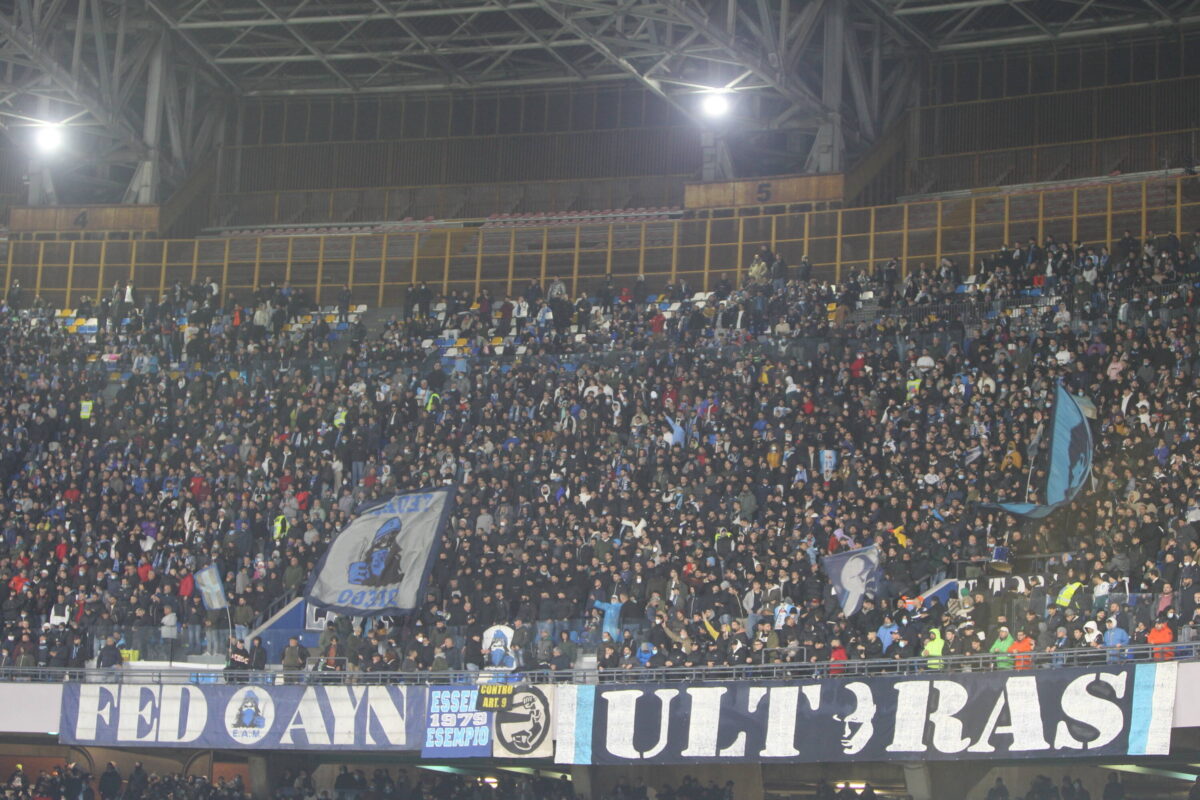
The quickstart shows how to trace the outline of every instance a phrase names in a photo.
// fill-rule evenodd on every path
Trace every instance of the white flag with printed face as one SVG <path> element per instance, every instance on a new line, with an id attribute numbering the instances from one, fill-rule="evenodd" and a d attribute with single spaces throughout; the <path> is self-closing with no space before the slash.
<path id="1" fill-rule="evenodd" d="M 229 605 L 220 574 L 215 563 L 194 572 L 193 578 L 195 585 L 200 592 L 205 608 L 210 611 L 226 609 Z"/>
<path id="2" fill-rule="evenodd" d="M 306 600 L 315 606 L 354 616 L 409 613 L 420 605 L 428 575 L 439 548 L 441 538 L 454 504 L 455 487 L 443 487 L 396 496 L 365 510 L 337 535 L 311 577 L 306 592 Z"/>

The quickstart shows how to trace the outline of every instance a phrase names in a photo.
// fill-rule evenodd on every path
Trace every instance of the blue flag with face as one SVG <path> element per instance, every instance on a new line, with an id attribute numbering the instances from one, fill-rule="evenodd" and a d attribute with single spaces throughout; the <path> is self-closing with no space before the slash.
<path id="1" fill-rule="evenodd" d="M 826 556 L 820 561 L 832 587 L 836 590 L 843 613 L 848 617 L 859 611 L 864 600 L 875 597 L 883 577 L 880 553 L 877 546 L 873 545 L 867 547 Z"/>
<path id="2" fill-rule="evenodd" d="M 1080 404 L 1061 384 L 1058 384 L 1051 428 L 1051 450 L 1044 504 L 1003 502 L 979 504 L 985 508 L 995 508 L 1026 518 L 1043 519 L 1075 498 L 1090 473 L 1093 457 L 1093 444 L 1090 428 Z"/>

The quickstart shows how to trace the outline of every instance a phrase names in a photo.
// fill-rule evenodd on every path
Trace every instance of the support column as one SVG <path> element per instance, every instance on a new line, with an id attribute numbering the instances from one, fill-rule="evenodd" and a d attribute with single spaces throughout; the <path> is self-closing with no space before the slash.
<path id="1" fill-rule="evenodd" d="M 702 162 L 702 181 L 714 181 L 729 180 L 734 177 L 731 158 L 725 139 L 715 131 L 706 129 L 701 132 Z"/>
<path id="2" fill-rule="evenodd" d="M 274 796 L 280 776 L 287 771 L 294 772 L 302 768 L 314 769 L 312 760 L 294 754 L 274 753 L 263 755 L 250 755 L 247 760 L 249 776 L 249 789 L 255 800 L 267 800 Z"/>
<path id="3" fill-rule="evenodd" d="M 589 798 L 594 797 L 591 776 L 591 766 L 577 765 L 570 768 L 574 794 L 578 797 Z"/>
<path id="4" fill-rule="evenodd" d="M 925 763 L 902 763 L 906 791 L 913 800 L 934 800 L 933 781 L 929 765 Z"/>
<path id="5" fill-rule="evenodd" d="M 841 113 L 844 65 L 846 0 L 828 0 L 826 4 L 822 61 L 822 104 L 826 109 L 827 118 L 820 124 L 807 165 L 807 171 L 823 173 L 836 173 L 842 171 L 844 146 Z"/>
<path id="6" fill-rule="evenodd" d="M 50 206 L 58 204 L 56 192 L 52 176 L 49 169 L 49 154 L 36 153 L 29 161 L 28 172 L 29 176 L 27 202 L 29 206 Z M 50 99 L 42 94 L 37 103 L 38 115 L 41 120 L 47 121 L 51 119 Z"/>
<path id="7" fill-rule="evenodd" d="M 138 165 L 125 194 L 124 203 L 152 204 L 157 202 L 160 179 L 159 159 L 165 64 L 165 32 L 158 31 L 159 38 L 152 52 L 148 69 L 143 140 L 148 149 L 147 155 Z"/>
<path id="8" fill-rule="evenodd" d="M 249 789 L 255 800 L 261 800 L 271 797 L 273 793 L 269 757 L 265 755 L 251 755 L 247 758 L 250 781 Z"/>

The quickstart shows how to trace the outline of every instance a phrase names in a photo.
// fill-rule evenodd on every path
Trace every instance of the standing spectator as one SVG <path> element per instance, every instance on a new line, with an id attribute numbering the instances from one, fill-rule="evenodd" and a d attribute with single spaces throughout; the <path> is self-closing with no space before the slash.
<path id="1" fill-rule="evenodd" d="M 308 650 L 304 646 L 300 644 L 298 637 L 292 636 L 289 640 L 288 644 L 284 649 L 281 660 L 281 666 L 286 671 L 301 671 L 305 669 L 309 656 Z"/>
<path id="2" fill-rule="evenodd" d="M 996 669 L 1005 670 L 1012 669 L 1013 665 L 1013 660 L 1008 654 L 1010 648 L 1015 641 L 1011 636 L 1008 626 L 1001 626 L 998 631 L 998 636 L 989 649 L 990 653 L 997 654 L 995 663 Z"/>
<path id="3" fill-rule="evenodd" d="M 255 636 L 248 651 L 249 665 L 249 670 L 263 672 L 267 667 L 267 654 L 265 649 L 262 644 L 262 640 L 261 636 Z"/>
<path id="4" fill-rule="evenodd" d="M 179 630 L 178 617 L 172 605 L 164 605 L 163 614 L 160 624 L 160 635 L 169 662 L 174 662 L 176 654 L 176 646 Z"/>
<path id="5" fill-rule="evenodd" d="M 1102 794 L 1102 800 L 1126 800 L 1126 794 L 1119 773 L 1115 772 L 1110 772 Z"/>
<path id="6" fill-rule="evenodd" d="M 112 636 L 106 638 L 104 646 L 101 649 L 97 658 L 96 666 L 101 669 L 118 667 L 122 665 L 123 659 L 121 652 L 116 646 L 116 642 Z"/>
<path id="7" fill-rule="evenodd" d="M 997 777 L 994 785 L 987 791 L 986 800 L 1010 800 L 1010 796 L 1008 788 L 1004 783 L 1002 777 Z"/>
<path id="8" fill-rule="evenodd" d="M 123 779 L 115 763 L 116 762 L 109 761 L 105 770 L 100 776 L 98 787 L 101 800 L 115 800 L 119 797 L 123 783 Z"/>
<path id="9" fill-rule="evenodd" d="M 1125 648 L 1130 642 L 1129 634 L 1119 625 L 1117 618 L 1109 617 L 1106 622 L 1106 629 L 1103 635 L 1103 645 L 1109 651 L 1108 662 L 1113 663 L 1126 657 Z"/>
<path id="10" fill-rule="evenodd" d="M 1153 648 L 1153 657 L 1157 660 L 1171 660 L 1174 656 L 1174 648 L 1160 645 L 1168 645 L 1174 641 L 1174 636 L 1165 619 L 1158 619 L 1147 635 L 1147 643 L 1157 646 Z"/>
<path id="11" fill-rule="evenodd" d="M 126 790 L 126 800 L 140 800 L 144 795 L 149 784 L 149 776 L 143 766 L 142 762 L 136 761 L 127 781 Z"/>
<path id="12" fill-rule="evenodd" d="M 1035 644 L 1035 640 L 1022 629 L 1018 629 L 1015 640 L 1009 645 L 1008 652 L 1014 654 L 1019 654 L 1013 660 L 1015 668 L 1020 670 L 1032 668 L 1033 660 L 1032 656 L 1028 655 L 1034 651 Z"/>
<path id="13" fill-rule="evenodd" d="M 239 682 L 243 680 L 242 674 L 250 670 L 250 657 L 243 641 L 235 637 L 231 637 L 229 643 L 229 650 L 227 663 L 225 668 L 231 682 Z"/>

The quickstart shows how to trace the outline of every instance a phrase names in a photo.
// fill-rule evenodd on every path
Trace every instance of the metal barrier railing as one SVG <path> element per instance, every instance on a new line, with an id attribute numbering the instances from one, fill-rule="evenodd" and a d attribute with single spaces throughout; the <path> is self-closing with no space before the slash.
<path id="1" fill-rule="evenodd" d="M 644 275 L 649 288 L 685 280 L 693 290 L 713 288 L 723 274 L 738 283 L 760 246 L 780 252 L 794 265 L 807 255 L 817 277 L 840 282 L 851 270 L 866 271 L 895 256 L 903 273 L 950 258 L 969 266 L 1004 243 L 1056 235 L 1059 239 L 1111 246 L 1129 228 L 1140 240 L 1151 231 L 1191 232 L 1200 221 L 1200 177 L 1178 175 L 1137 181 L 914 201 L 894 205 L 750 216 L 693 218 L 646 222 L 607 222 L 506 229 L 467 227 L 399 233 L 86 242 L 8 242 L 3 281 L 6 293 L 18 279 L 24 289 L 58 307 L 69 307 L 84 295 L 98 297 L 117 280 L 133 280 L 137 291 L 161 294 L 176 280 L 193 283 L 207 276 L 240 299 L 273 281 L 304 289 L 319 302 L 328 302 L 345 284 L 358 304 L 401 306 L 407 286 L 424 282 L 439 292 L 489 290 L 496 296 L 519 291 L 531 280 L 565 279 L 572 297 L 600 285 L 607 273 L 622 287 Z"/>
<path id="2" fill-rule="evenodd" d="M 1193 660 L 1200 657 L 1200 641 L 1163 644 L 1076 648 L 1053 652 L 1007 653 L 811 662 L 784 662 L 728 666 L 547 670 L 520 670 L 513 672 L 481 670 L 402 672 L 326 671 L 279 671 L 217 670 L 179 666 L 172 669 L 134 668 L 130 667 L 69 669 L 42 667 L 0 668 L 0 681 L 113 683 L 134 684 L 250 683 L 269 684 L 363 684 L 420 685 L 521 680 L 528 683 L 597 683 L 726 681 L 749 680 L 799 680 L 939 672 L 968 672 L 1040 669 L 1082 666 L 1117 666 L 1129 663 L 1174 660 Z"/>

